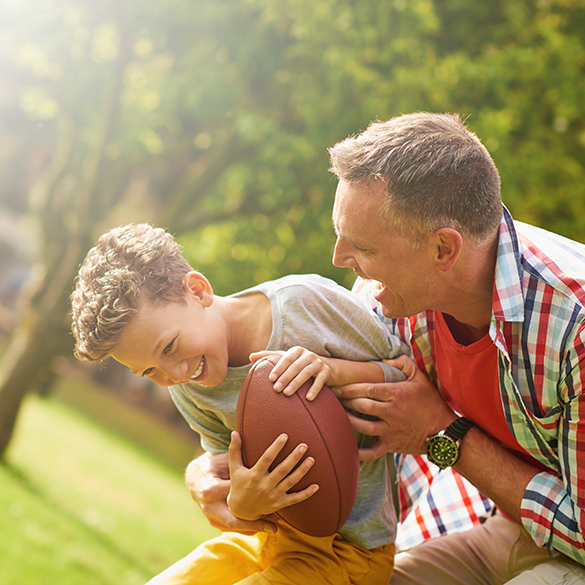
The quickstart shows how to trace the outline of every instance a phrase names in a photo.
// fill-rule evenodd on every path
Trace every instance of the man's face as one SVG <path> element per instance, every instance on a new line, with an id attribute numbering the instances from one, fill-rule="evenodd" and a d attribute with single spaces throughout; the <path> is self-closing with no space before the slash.
<path id="1" fill-rule="evenodd" d="M 375 297 L 381 303 L 384 316 L 391 318 L 408 317 L 430 308 L 432 293 L 432 255 L 426 240 L 419 246 L 414 247 L 410 240 L 393 232 L 381 217 L 386 194 L 386 183 L 381 180 L 371 183 L 350 183 L 340 180 L 336 193 L 333 214 L 333 222 L 337 237 L 333 260 L 335 266 L 352 268 L 357 275 L 363 278 L 377 281 L 381 284 Z"/>

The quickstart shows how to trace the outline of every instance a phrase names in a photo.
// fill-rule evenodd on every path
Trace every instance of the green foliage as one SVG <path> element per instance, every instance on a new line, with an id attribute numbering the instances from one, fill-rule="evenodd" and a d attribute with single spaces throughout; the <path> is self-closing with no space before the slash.
<path id="1" fill-rule="evenodd" d="M 417 110 L 460 112 L 494 155 L 501 173 L 504 200 L 516 216 L 578 239 L 585 239 L 585 222 L 583 189 L 585 134 L 582 103 L 585 93 L 584 0 L 498 0 L 475 3 L 458 0 L 233 0 L 88 2 L 81 0 L 7 0 L 2 11 L 8 25 L 3 34 L 4 59 L 10 63 L 9 85 L 18 89 L 20 113 L 43 125 L 46 144 L 62 132 L 57 121 L 68 117 L 79 159 L 88 159 L 108 108 L 116 110 L 111 134 L 106 141 L 98 177 L 100 198 L 109 202 L 95 213 L 94 235 L 116 222 L 150 220 L 178 234 L 193 265 L 203 270 L 223 294 L 290 272 L 319 272 L 350 285 L 352 277 L 329 265 L 334 239 L 329 220 L 335 183 L 327 171 L 327 147 L 375 120 Z M 73 217 L 80 213 L 77 170 L 63 187 L 63 209 Z"/>
<path id="2" fill-rule="evenodd" d="M 4 585 L 59 583 L 63 585 L 140 585 L 192 550 L 201 542 L 218 534 L 207 522 L 187 493 L 181 473 L 163 465 L 129 443 L 107 432 L 55 401 L 30 397 L 27 402 L 15 440 L 11 446 L 7 465 L 0 466 L 0 549 L 2 553 L 0 580 Z"/>

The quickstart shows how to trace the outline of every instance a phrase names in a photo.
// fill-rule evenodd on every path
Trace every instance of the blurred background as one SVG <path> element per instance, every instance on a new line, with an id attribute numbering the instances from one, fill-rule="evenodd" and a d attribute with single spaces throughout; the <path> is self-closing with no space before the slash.
<path id="1" fill-rule="evenodd" d="M 0 0 L 0 457 L 0 583 L 139 585 L 214 534 L 183 488 L 182 468 L 198 452 L 198 443 L 162 390 L 110 363 L 102 367 L 74 361 L 67 311 L 75 273 L 87 250 L 105 229 L 128 222 L 149 222 L 175 233 L 192 265 L 210 278 L 217 294 L 226 295 L 288 273 L 321 273 L 350 288 L 354 275 L 333 267 L 331 213 L 335 182 L 328 170 L 327 146 L 366 128 L 370 121 L 419 110 L 460 112 L 490 151 L 501 173 L 503 200 L 515 217 L 583 242 L 585 234 L 585 0 L 99 0 Z"/>

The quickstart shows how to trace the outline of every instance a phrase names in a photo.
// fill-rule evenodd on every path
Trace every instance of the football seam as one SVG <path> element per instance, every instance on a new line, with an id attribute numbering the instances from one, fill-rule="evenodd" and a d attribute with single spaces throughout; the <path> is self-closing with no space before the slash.
<path id="1" fill-rule="evenodd" d="M 319 426 L 313 416 L 310 410 L 304 401 L 302 397 L 295 394 L 298 398 L 306 411 L 309 415 L 316 429 L 329 456 L 329 460 L 333 463 L 333 458 L 327 442 L 324 437 Z M 336 479 L 337 495 L 339 504 L 338 508 L 338 512 L 337 527 L 336 531 L 342 527 L 339 525 L 341 518 L 342 504 L 342 497 L 340 483 L 340 479 L 337 472 L 336 466 L 332 464 L 333 471 Z"/>
<path id="2" fill-rule="evenodd" d="M 249 468 L 247 460 L 246 451 L 245 445 L 242 439 L 244 435 L 244 428 L 245 418 L 242 414 L 245 412 L 245 408 L 247 400 L 247 396 L 250 383 L 251 383 L 251 378 L 245 386 L 245 389 L 243 385 L 240 391 L 239 399 L 243 398 L 242 403 L 242 407 L 238 414 L 236 422 L 236 426 L 240 427 L 241 447 L 242 461 L 245 466 Z"/>

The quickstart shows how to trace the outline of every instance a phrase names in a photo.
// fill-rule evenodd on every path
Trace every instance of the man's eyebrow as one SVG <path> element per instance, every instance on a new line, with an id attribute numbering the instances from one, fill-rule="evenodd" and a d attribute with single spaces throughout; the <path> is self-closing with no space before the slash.
<path id="1" fill-rule="evenodd" d="M 336 233 L 337 237 L 342 239 L 349 244 L 349 245 L 358 250 L 369 251 L 374 251 L 374 250 L 367 246 L 354 241 L 352 238 Z"/>
<path id="2" fill-rule="evenodd" d="M 342 239 L 350 245 L 356 249 L 366 251 L 375 252 L 375 250 L 366 245 L 360 244 L 352 239 L 352 238 L 345 235 L 341 234 L 335 223 L 333 216 L 332 218 L 332 224 L 334 232 L 337 237 Z"/>

